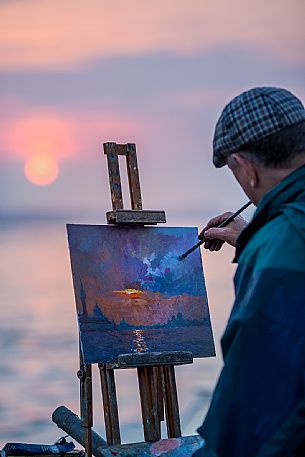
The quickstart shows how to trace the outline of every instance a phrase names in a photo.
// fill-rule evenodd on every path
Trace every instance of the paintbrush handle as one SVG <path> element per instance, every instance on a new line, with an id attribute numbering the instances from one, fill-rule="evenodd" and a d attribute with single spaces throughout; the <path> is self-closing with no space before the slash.
<path id="1" fill-rule="evenodd" d="M 250 206 L 252 202 L 250 201 L 249 201 L 238 210 L 230 216 L 224 221 L 216 227 L 214 228 L 222 228 L 226 226 L 232 222 L 236 217 L 248 207 Z"/>
<path id="2" fill-rule="evenodd" d="M 226 226 L 232 222 L 236 217 L 248 207 L 250 206 L 252 202 L 250 201 L 249 201 L 224 221 L 216 227 L 214 228 L 222 228 Z M 202 245 L 207 239 L 205 237 L 202 239 L 179 257 L 182 259 L 185 258 L 192 252 Z"/>
<path id="3" fill-rule="evenodd" d="M 206 240 L 207 239 L 203 239 L 198 242 L 198 243 L 193 246 L 187 251 L 178 257 L 181 259 L 185 258 L 192 252 L 202 245 Z"/>

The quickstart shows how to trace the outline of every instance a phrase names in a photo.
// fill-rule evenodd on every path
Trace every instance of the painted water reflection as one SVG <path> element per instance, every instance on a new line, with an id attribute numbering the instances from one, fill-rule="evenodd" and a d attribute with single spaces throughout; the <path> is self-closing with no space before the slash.
<path id="1" fill-rule="evenodd" d="M 2 257 L 0 268 L 0 286 L 1 309 L 0 332 L 0 446 L 9 441 L 40 442 L 51 443 L 64 434 L 51 421 L 51 414 L 56 407 L 63 404 L 78 413 L 78 384 L 76 373 L 78 368 L 77 339 L 77 328 L 74 299 L 64 224 L 27 223 L 19 225 L 5 225 L 0 232 L 0 246 Z M 192 434 L 200 423 L 207 407 L 214 384 L 221 366 L 221 357 L 217 349 L 217 357 L 195 361 L 194 365 L 177 367 L 177 378 L 183 434 Z M 211 316 L 217 346 L 227 318 L 233 297 L 232 282 L 234 268 L 230 263 L 233 253 L 232 249 L 228 248 L 219 254 L 204 253 L 204 263 Z M 116 372 L 119 397 L 119 409 L 123 442 L 142 441 L 141 419 L 135 369 Z M 95 429 L 104 436 L 104 430 L 99 379 L 94 369 Z"/>

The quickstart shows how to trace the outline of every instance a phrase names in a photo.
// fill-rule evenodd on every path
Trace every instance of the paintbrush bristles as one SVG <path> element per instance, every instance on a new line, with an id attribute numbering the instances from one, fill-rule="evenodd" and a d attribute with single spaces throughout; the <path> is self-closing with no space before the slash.
<path id="1" fill-rule="evenodd" d="M 181 260 L 185 259 L 189 254 L 195 250 L 200 246 L 207 240 L 203 239 L 201 240 L 197 243 L 187 251 L 179 256 L 178 259 Z"/>

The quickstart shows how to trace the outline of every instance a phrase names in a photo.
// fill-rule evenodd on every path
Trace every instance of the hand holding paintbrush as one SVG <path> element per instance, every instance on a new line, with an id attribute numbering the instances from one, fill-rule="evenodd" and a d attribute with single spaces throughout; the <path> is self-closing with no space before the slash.
<path id="1" fill-rule="evenodd" d="M 188 256 L 192 252 L 199 247 L 205 242 L 205 248 L 213 251 L 221 249 L 222 244 L 226 241 L 231 245 L 235 246 L 236 238 L 247 223 L 243 218 L 236 219 L 242 211 L 244 211 L 251 203 L 250 201 L 234 213 L 225 213 L 210 220 L 199 235 L 200 240 L 197 244 L 192 247 L 187 251 L 179 256 L 179 260 L 182 260 Z M 235 222 L 235 226 L 233 230 L 225 229 L 227 230 L 221 230 L 223 229 L 233 222 Z"/>
<path id="2" fill-rule="evenodd" d="M 211 219 L 207 224 L 202 230 L 198 237 L 199 239 L 204 241 L 204 248 L 213 251 L 217 251 L 221 249 L 222 245 L 226 242 L 232 246 L 236 247 L 236 241 L 239 235 L 248 223 L 242 216 L 238 214 L 232 220 L 231 217 L 236 213 L 227 212 Z"/>

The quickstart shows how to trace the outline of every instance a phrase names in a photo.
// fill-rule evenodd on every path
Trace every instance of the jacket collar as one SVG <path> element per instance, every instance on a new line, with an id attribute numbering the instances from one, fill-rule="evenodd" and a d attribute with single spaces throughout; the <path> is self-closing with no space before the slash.
<path id="1" fill-rule="evenodd" d="M 259 229 L 269 221 L 275 217 L 281 212 L 283 205 L 294 201 L 300 194 L 304 193 L 305 187 L 305 165 L 304 165 L 294 171 L 285 178 L 276 186 L 263 197 L 257 208 L 251 221 L 245 229 L 241 233 L 237 240 L 235 257 L 233 262 L 237 262 L 243 250 L 248 242 Z"/>

